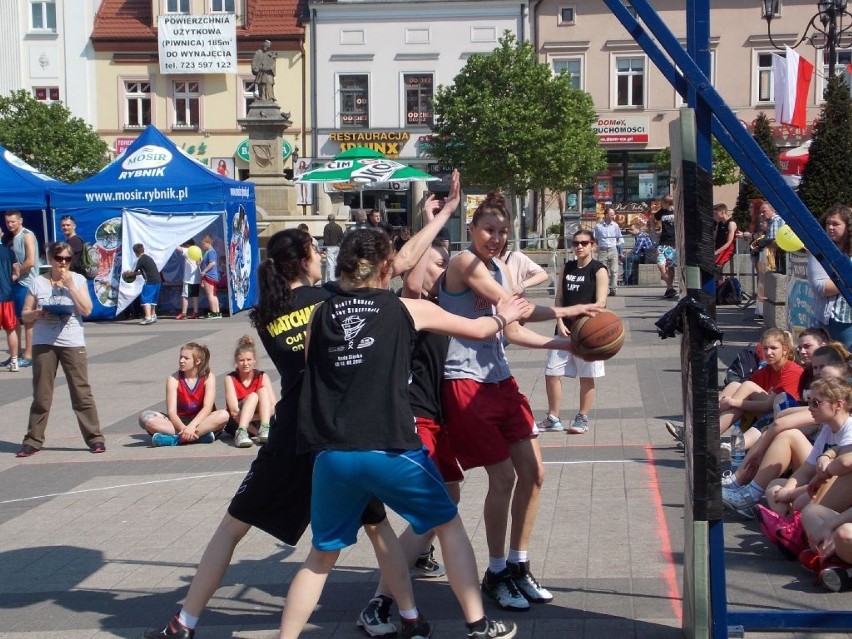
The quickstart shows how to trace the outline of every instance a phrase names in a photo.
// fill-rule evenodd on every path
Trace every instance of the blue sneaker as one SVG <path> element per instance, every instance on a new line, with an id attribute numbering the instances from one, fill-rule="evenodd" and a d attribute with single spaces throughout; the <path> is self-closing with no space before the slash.
<path id="1" fill-rule="evenodd" d="M 19 368 L 24 368 L 31 367 L 32 365 L 32 361 L 26 357 L 20 356 L 18 359 L 18 364 Z"/>
<path id="2" fill-rule="evenodd" d="M 12 360 L 10 356 L 9 358 L 0 362 L 0 367 L 8 367 L 11 363 Z"/>
<path id="3" fill-rule="evenodd" d="M 155 433 L 152 437 L 152 443 L 154 447 L 171 446 L 178 446 L 180 441 L 179 436 L 162 433 Z"/>
<path id="4" fill-rule="evenodd" d="M 549 414 L 542 421 L 537 424 L 538 430 L 545 432 L 562 432 L 565 430 L 563 425 L 559 419 Z"/>
<path id="5" fill-rule="evenodd" d="M 200 437 L 199 436 L 195 443 L 202 443 L 207 444 L 215 442 L 215 434 L 212 432 L 210 432 Z"/>

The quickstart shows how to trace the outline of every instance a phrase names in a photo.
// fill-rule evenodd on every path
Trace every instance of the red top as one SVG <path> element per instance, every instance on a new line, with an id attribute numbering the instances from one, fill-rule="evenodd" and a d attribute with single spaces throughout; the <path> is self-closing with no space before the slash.
<path id="1" fill-rule="evenodd" d="M 203 406 L 205 394 L 205 384 L 203 379 L 197 378 L 194 388 L 190 388 L 186 381 L 183 373 L 179 372 L 178 376 L 177 399 L 177 412 L 178 416 L 192 419 L 199 413 Z"/>
<path id="2" fill-rule="evenodd" d="M 238 371 L 233 371 L 228 374 L 228 378 L 230 378 L 236 393 L 238 402 L 243 401 L 249 394 L 258 392 L 263 384 L 264 372 L 255 370 L 253 373 L 253 377 L 248 386 L 246 386 L 240 381 Z"/>
<path id="3" fill-rule="evenodd" d="M 799 388 L 799 383 L 804 370 L 799 364 L 793 361 L 788 361 L 777 371 L 768 365 L 758 370 L 750 377 L 750 381 L 756 384 L 769 393 L 779 393 L 784 392 L 793 397 L 798 401 L 800 399 Z"/>

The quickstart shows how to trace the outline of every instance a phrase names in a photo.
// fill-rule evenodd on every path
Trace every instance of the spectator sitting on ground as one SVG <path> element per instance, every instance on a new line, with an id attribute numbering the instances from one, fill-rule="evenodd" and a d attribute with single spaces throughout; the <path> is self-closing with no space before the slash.
<path id="1" fill-rule="evenodd" d="M 167 378 L 166 389 L 166 414 L 151 410 L 142 411 L 139 417 L 140 426 L 151 435 L 153 446 L 173 446 L 197 443 L 212 443 L 229 420 L 228 411 L 215 409 L 216 380 L 210 369 L 210 352 L 206 346 L 191 342 L 181 346 L 178 370 Z"/>
<path id="2" fill-rule="evenodd" d="M 235 369 L 226 376 L 224 382 L 226 406 L 230 416 L 226 431 L 234 435 L 235 446 L 241 448 L 252 447 L 251 435 L 257 437 L 258 444 L 264 444 L 268 440 L 271 416 L 274 412 L 275 404 L 274 392 L 268 375 L 254 367 L 257 360 L 255 342 L 250 336 L 245 335 L 239 339 L 234 355 Z"/>

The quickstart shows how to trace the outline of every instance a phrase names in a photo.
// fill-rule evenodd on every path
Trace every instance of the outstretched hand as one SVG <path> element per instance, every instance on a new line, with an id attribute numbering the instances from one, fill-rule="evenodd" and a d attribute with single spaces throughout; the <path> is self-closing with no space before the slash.
<path id="1" fill-rule="evenodd" d="M 570 307 L 566 317 L 577 318 L 585 316 L 593 317 L 601 311 L 601 306 L 594 304 L 578 304 Z"/>
<path id="2" fill-rule="evenodd" d="M 497 315 L 501 316 L 505 320 L 507 324 L 518 320 L 530 313 L 531 305 L 523 296 L 515 294 L 508 298 L 499 302 L 496 306 Z"/>

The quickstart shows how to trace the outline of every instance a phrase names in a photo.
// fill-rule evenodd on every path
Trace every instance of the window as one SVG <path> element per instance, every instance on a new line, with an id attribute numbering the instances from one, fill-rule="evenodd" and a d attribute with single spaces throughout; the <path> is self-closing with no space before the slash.
<path id="1" fill-rule="evenodd" d="M 59 87 L 33 87 L 33 95 L 36 100 L 47 103 L 54 102 L 58 102 L 60 99 Z"/>
<path id="2" fill-rule="evenodd" d="M 645 83 L 645 57 L 616 57 L 616 107 L 644 107 Z"/>
<path id="3" fill-rule="evenodd" d="M 369 126 L 368 85 L 368 77 L 365 73 L 357 75 L 342 75 L 338 77 L 340 100 L 340 127 L 350 127 L 365 128 Z"/>
<path id="4" fill-rule="evenodd" d="M 835 52 L 835 75 L 842 75 L 846 69 L 852 62 L 852 50 L 840 50 Z M 823 67 L 821 75 L 819 75 L 820 91 L 818 98 L 819 103 L 824 100 L 824 95 L 827 84 L 827 79 L 829 76 L 829 54 L 827 50 L 823 50 L 822 55 L 823 63 Z"/>
<path id="5" fill-rule="evenodd" d="M 559 7 L 558 24 L 561 25 L 571 25 L 575 24 L 576 11 L 575 7 Z"/>
<path id="6" fill-rule="evenodd" d="M 211 0 L 211 12 L 222 12 L 235 13 L 236 9 L 235 7 L 236 3 L 236 0 Z"/>
<path id="7" fill-rule="evenodd" d="M 243 96 L 243 115 L 247 114 L 250 106 L 256 98 L 255 91 L 255 84 L 253 79 L 248 79 L 242 78 Z"/>
<path id="8" fill-rule="evenodd" d="M 570 75 L 571 85 L 576 89 L 582 90 L 583 86 L 582 69 L 582 59 L 578 58 L 568 59 L 554 60 L 552 66 L 554 74 L 558 74 L 563 72 Z"/>
<path id="9" fill-rule="evenodd" d="M 31 3 L 31 25 L 33 30 L 49 31 L 56 32 L 56 7 L 55 0 L 33 0 Z"/>
<path id="10" fill-rule="evenodd" d="M 150 82 L 146 81 L 125 81 L 125 96 L 126 102 L 125 125 L 127 128 L 144 127 L 151 124 L 151 93 Z"/>
<path id="11" fill-rule="evenodd" d="M 404 81 L 406 120 L 406 125 L 420 125 L 431 126 L 433 122 L 432 100 L 434 83 L 432 74 L 404 74 Z"/>
<path id="12" fill-rule="evenodd" d="M 784 58 L 784 54 L 775 54 L 768 52 L 758 52 L 757 57 L 757 102 L 774 102 L 774 80 L 772 60 L 774 55 L 780 55 Z"/>
<path id="13" fill-rule="evenodd" d="M 188 14 L 190 11 L 189 3 L 190 5 L 190 0 L 166 0 L 166 13 L 177 13 Z"/>
<path id="14" fill-rule="evenodd" d="M 200 92 L 199 82 L 195 81 L 180 81 L 174 83 L 174 128 L 199 128 L 199 110 Z"/>

